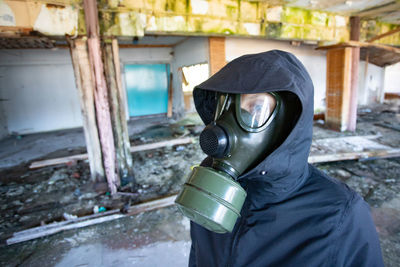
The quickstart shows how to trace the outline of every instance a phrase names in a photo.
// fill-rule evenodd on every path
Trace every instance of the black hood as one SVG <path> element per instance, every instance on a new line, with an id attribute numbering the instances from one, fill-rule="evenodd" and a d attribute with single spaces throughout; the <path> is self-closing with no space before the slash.
<path id="1" fill-rule="evenodd" d="M 240 94 L 245 94 L 268 92 L 289 92 L 297 97 L 301 105 L 298 106 L 298 118 L 291 131 L 283 143 L 254 168 L 241 175 L 238 179 L 241 184 L 245 184 L 253 201 L 258 202 L 257 198 L 263 198 L 263 203 L 267 196 L 269 202 L 276 202 L 285 198 L 302 184 L 308 175 L 308 165 L 307 161 L 312 139 L 313 107 L 313 85 L 310 77 L 302 63 L 293 55 L 287 52 L 276 50 L 266 52 L 242 56 L 232 61 L 206 81 L 195 87 L 193 94 L 195 106 L 201 118 L 206 125 L 212 122 L 216 104 L 215 96 L 216 92 Z"/>

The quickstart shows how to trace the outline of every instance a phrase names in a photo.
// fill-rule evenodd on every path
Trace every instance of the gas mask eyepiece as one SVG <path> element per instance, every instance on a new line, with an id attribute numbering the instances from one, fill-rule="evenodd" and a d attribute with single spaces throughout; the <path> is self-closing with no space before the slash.
<path id="1" fill-rule="evenodd" d="M 279 129 L 282 123 L 278 123 L 283 107 L 280 96 L 274 93 L 242 94 L 230 94 L 216 93 L 217 103 L 213 122 L 206 126 L 200 135 L 200 145 L 204 153 L 211 157 L 213 162 L 211 167 L 196 166 L 193 170 L 175 202 L 184 215 L 193 221 L 212 231 L 219 233 L 231 232 L 238 218 L 247 194 L 236 180 L 241 174 L 261 161 L 274 149 L 280 133 Z"/>

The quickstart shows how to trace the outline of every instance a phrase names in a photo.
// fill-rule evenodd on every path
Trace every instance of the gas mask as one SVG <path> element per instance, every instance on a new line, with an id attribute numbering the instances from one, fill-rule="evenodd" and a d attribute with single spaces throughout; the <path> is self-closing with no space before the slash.
<path id="1" fill-rule="evenodd" d="M 175 202 L 184 215 L 193 221 L 211 231 L 218 233 L 231 232 L 239 216 L 246 197 L 246 192 L 236 180 L 240 175 L 253 168 L 267 157 L 280 143 L 284 121 L 284 104 L 279 94 L 274 93 L 238 94 L 216 93 L 217 104 L 213 121 L 205 127 L 200 136 L 200 145 L 204 153 L 212 158 L 212 165 L 208 167 L 198 166 L 193 168 L 192 172 Z"/>

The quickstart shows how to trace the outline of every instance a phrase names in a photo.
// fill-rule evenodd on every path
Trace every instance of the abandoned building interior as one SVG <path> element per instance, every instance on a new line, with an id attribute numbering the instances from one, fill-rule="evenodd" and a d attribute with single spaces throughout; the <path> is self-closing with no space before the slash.
<path id="1" fill-rule="evenodd" d="M 0 266 L 187 266 L 190 249 L 190 221 L 179 212 L 173 202 L 193 167 L 206 158 L 199 145 L 199 135 L 205 126 L 195 110 L 192 94 L 193 88 L 217 72 L 229 62 L 241 56 L 277 49 L 292 53 L 302 62 L 312 78 L 314 86 L 314 114 L 313 141 L 308 162 L 333 177 L 344 182 L 362 196 L 369 205 L 380 240 L 385 266 L 400 266 L 400 2 L 392 0 L 363 1 L 359 0 L 315 0 L 305 1 L 265 0 L 101 0 L 0 0 Z"/>

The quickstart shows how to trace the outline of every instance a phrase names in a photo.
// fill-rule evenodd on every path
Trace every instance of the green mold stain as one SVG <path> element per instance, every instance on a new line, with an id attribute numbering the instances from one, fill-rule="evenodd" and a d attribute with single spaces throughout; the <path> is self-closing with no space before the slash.
<path id="1" fill-rule="evenodd" d="M 349 25 L 343 26 L 337 26 L 337 15 L 333 13 L 316 10 L 313 11 L 295 7 L 283 7 L 280 23 L 264 21 L 268 6 L 260 2 L 251 2 L 240 0 L 233 0 L 224 2 L 225 12 L 216 17 L 202 16 L 193 15 L 191 12 L 190 0 L 144 0 L 147 7 L 153 7 L 152 15 L 156 16 L 156 26 L 158 31 L 173 32 L 192 32 L 208 34 L 211 33 L 229 35 L 248 35 L 243 27 L 243 23 L 250 22 L 260 24 L 260 36 L 264 36 L 276 39 L 297 39 L 331 41 L 349 41 Z M 116 4 L 117 0 L 100 0 L 98 6 L 110 11 L 100 11 L 100 20 L 101 32 L 104 34 L 121 34 L 120 23 L 118 15 L 120 11 L 110 12 Z M 395 28 L 399 26 L 388 23 L 363 21 L 360 31 L 361 40 L 366 40 Z M 400 45 L 400 32 L 377 41 L 376 43 L 395 45 Z M 132 28 L 132 32 L 127 32 L 124 34 L 132 34 L 137 31 L 141 27 L 140 22 L 135 16 L 129 16 L 129 23 Z M 166 18 L 164 14 L 159 14 L 153 10 L 158 10 L 164 12 L 173 12 L 178 16 L 182 16 L 186 22 L 176 22 L 171 18 Z M 86 32 L 83 11 L 80 11 L 78 21 L 78 30 L 81 35 Z M 139 10 L 136 12 L 148 12 Z"/>
<path id="2" fill-rule="evenodd" d="M 266 27 L 266 31 L 265 32 L 267 37 L 274 38 L 279 38 L 282 34 L 282 23 L 268 23 Z"/>
<path id="3" fill-rule="evenodd" d="M 83 9 L 80 9 L 78 13 L 78 34 L 81 35 L 86 35 L 87 32 L 86 31 L 85 18 Z"/>
<path id="4" fill-rule="evenodd" d="M 234 19 L 236 20 L 238 15 L 238 8 L 236 6 L 232 6 L 228 5 L 226 7 L 226 14 L 227 18 Z"/>

